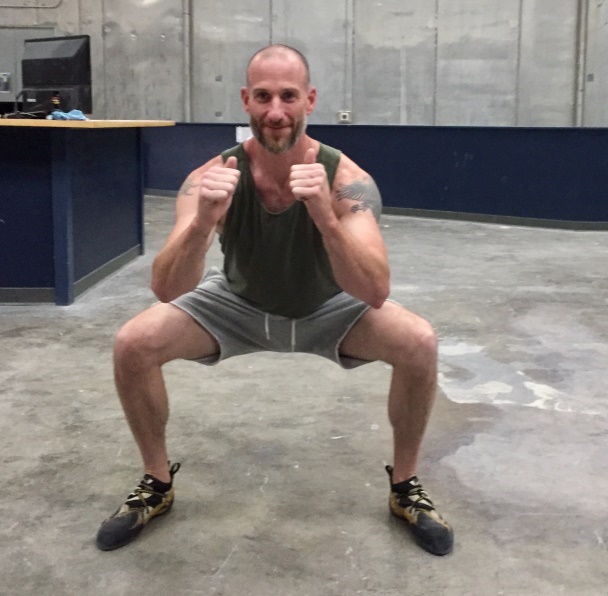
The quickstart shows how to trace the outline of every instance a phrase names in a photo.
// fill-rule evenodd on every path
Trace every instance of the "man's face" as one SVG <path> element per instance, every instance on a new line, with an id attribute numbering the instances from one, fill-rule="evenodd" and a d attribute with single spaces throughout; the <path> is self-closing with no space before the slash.
<path id="1" fill-rule="evenodd" d="M 269 57 L 262 57 L 250 65 L 247 87 L 242 90 L 242 97 L 245 110 L 250 116 L 250 125 L 254 136 L 263 147 L 274 154 L 281 154 L 292 148 L 305 131 L 307 117 L 313 110 L 317 92 L 307 82 L 305 68 L 299 60 L 289 54 Z"/>

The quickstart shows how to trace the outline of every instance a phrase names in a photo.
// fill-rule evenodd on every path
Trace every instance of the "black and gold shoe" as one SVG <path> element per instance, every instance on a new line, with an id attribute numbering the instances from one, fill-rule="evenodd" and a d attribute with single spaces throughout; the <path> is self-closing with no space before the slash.
<path id="1" fill-rule="evenodd" d="M 416 476 L 396 484 L 392 483 L 393 466 L 386 466 L 386 470 L 389 476 L 391 490 L 389 500 L 389 506 L 392 513 L 397 517 L 406 521 L 412 532 L 417 543 L 425 550 L 435 555 L 445 555 L 450 553 L 453 547 L 453 530 L 445 520 L 438 514 L 433 503 L 423 488 Z"/>
<path id="2" fill-rule="evenodd" d="M 97 534 L 96 544 L 99 549 L 106 551 L 117 549 L 133 541 L 140 533 L 148 522 L 155 517 L 169 512 L 173 504 L 174 498 L 173 477 L 180 468 L 180 463 L 175 463 L 170 468 L 171 482 L 166 485 L 147 473 L 137 487 L 127 498 L 124 504 L 110 517 L 103 522 Z"/>

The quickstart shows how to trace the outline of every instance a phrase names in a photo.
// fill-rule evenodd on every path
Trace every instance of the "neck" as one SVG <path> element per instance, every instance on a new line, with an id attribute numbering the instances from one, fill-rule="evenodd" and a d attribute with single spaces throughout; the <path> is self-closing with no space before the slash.
<path id="1" fill-rule="evenodd" d="M 245 142 L 244 147 L 247 154 L 251 171 L 257 191 L 266 209 L 272 212 L 279 212 L 289 207 L 295 200 L 290 190 L 289 183 L 292 165 L 303 163 L 306 151 L 312 147 L 318 149 L 319 142 L 309 137 L 303 135 L 289 151 L 281 154 L 274 154 L 263 148 L 257 140 L 253 138 Z"/>

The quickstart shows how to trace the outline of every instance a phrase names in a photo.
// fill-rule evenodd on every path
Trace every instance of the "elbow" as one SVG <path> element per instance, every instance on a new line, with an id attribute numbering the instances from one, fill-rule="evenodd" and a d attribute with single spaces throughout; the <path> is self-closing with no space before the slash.
<path id="1" fill-rule="evenodd" d="M 369 304 L 376 309 L 380 309 L 388 298 L 390 291 L 390 270 L 387 262 L 377 273 L 373 286 L 373 290 Z"/>
<path id="2" fill-rule="evenodd" d="M 176 297 L 171 294 L 161 285 L 152 281 L 151 289 L 160 302 L 167 303 L 174 299 Z"/>
<path id="3" fill-rule="evenodd" d="M 387 274 L 386 278 L 376 285 L 375 290 L 370 303 L 369 303 L 372 308 L 382 308 L 382 306 L 386 301 L 391 290 L 391 286 L 389 277 Z"/>
<path id="4" fill-rule="evenodd" d="M 180 294 L 176 294 L 175 289 L 169 281 L 163 270 L 159 265 L 156 259 L 153 264 L 150 288 L 160 302 L 167 303 L 175 299 Z"/>
<path id="5" fill-rule="evenodd" d="M 180 293 L 176 292 L 176 288 L 169 284 L 159 276 L 153 273 L 150 288 L 160 302 L 165 303 L 169 303 L 180 295 Z"/>
<path id="6" fill-rule="evenodd" d="M 384 304 L 388 297 L 388 292 L 381 292 L 383 293 L 378 293 L 369 303 L 372 307 L 376 309 L 380 309 Z"/>
<path id="7" fill-rule="evenodd" d="M 180 284 L 174 285 L 153 279 L 150 287 L 160 302 L 165 303 L 171 302 L 179 297 L 195 288 L 195 284 L 193 285 Z"/>
<path id="8" fill-rule="evenodd" d="M 372 307 L 376 309 L 380 309 L 388 298 L 390 291 L 390 286 L 387 279 L 386 283 L 378 284 L 374 292 L 370 297 L 368 303 Z"/>
<path id="9" fill-rule="evenodd" d="M 166 284 L 162 283 L 161 271 L 156 257 L 153 263 L 152 268 L 152 273 L 150 285 L 150 288 L 154 294 L 160 302 L 165 303 L 169 302 L 171 298 L 168 294 Z"/>

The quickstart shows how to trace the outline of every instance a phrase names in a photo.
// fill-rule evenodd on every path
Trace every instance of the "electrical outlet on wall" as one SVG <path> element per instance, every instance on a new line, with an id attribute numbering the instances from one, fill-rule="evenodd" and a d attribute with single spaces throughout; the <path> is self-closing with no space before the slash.
<path id="1" fill-rule="evenodd" d="M 341 110 L 337 112 L 338 119 L 338 123 L 343 124 L 348 124 L 352 123 L 352 112 L 349 110 Z"/>

